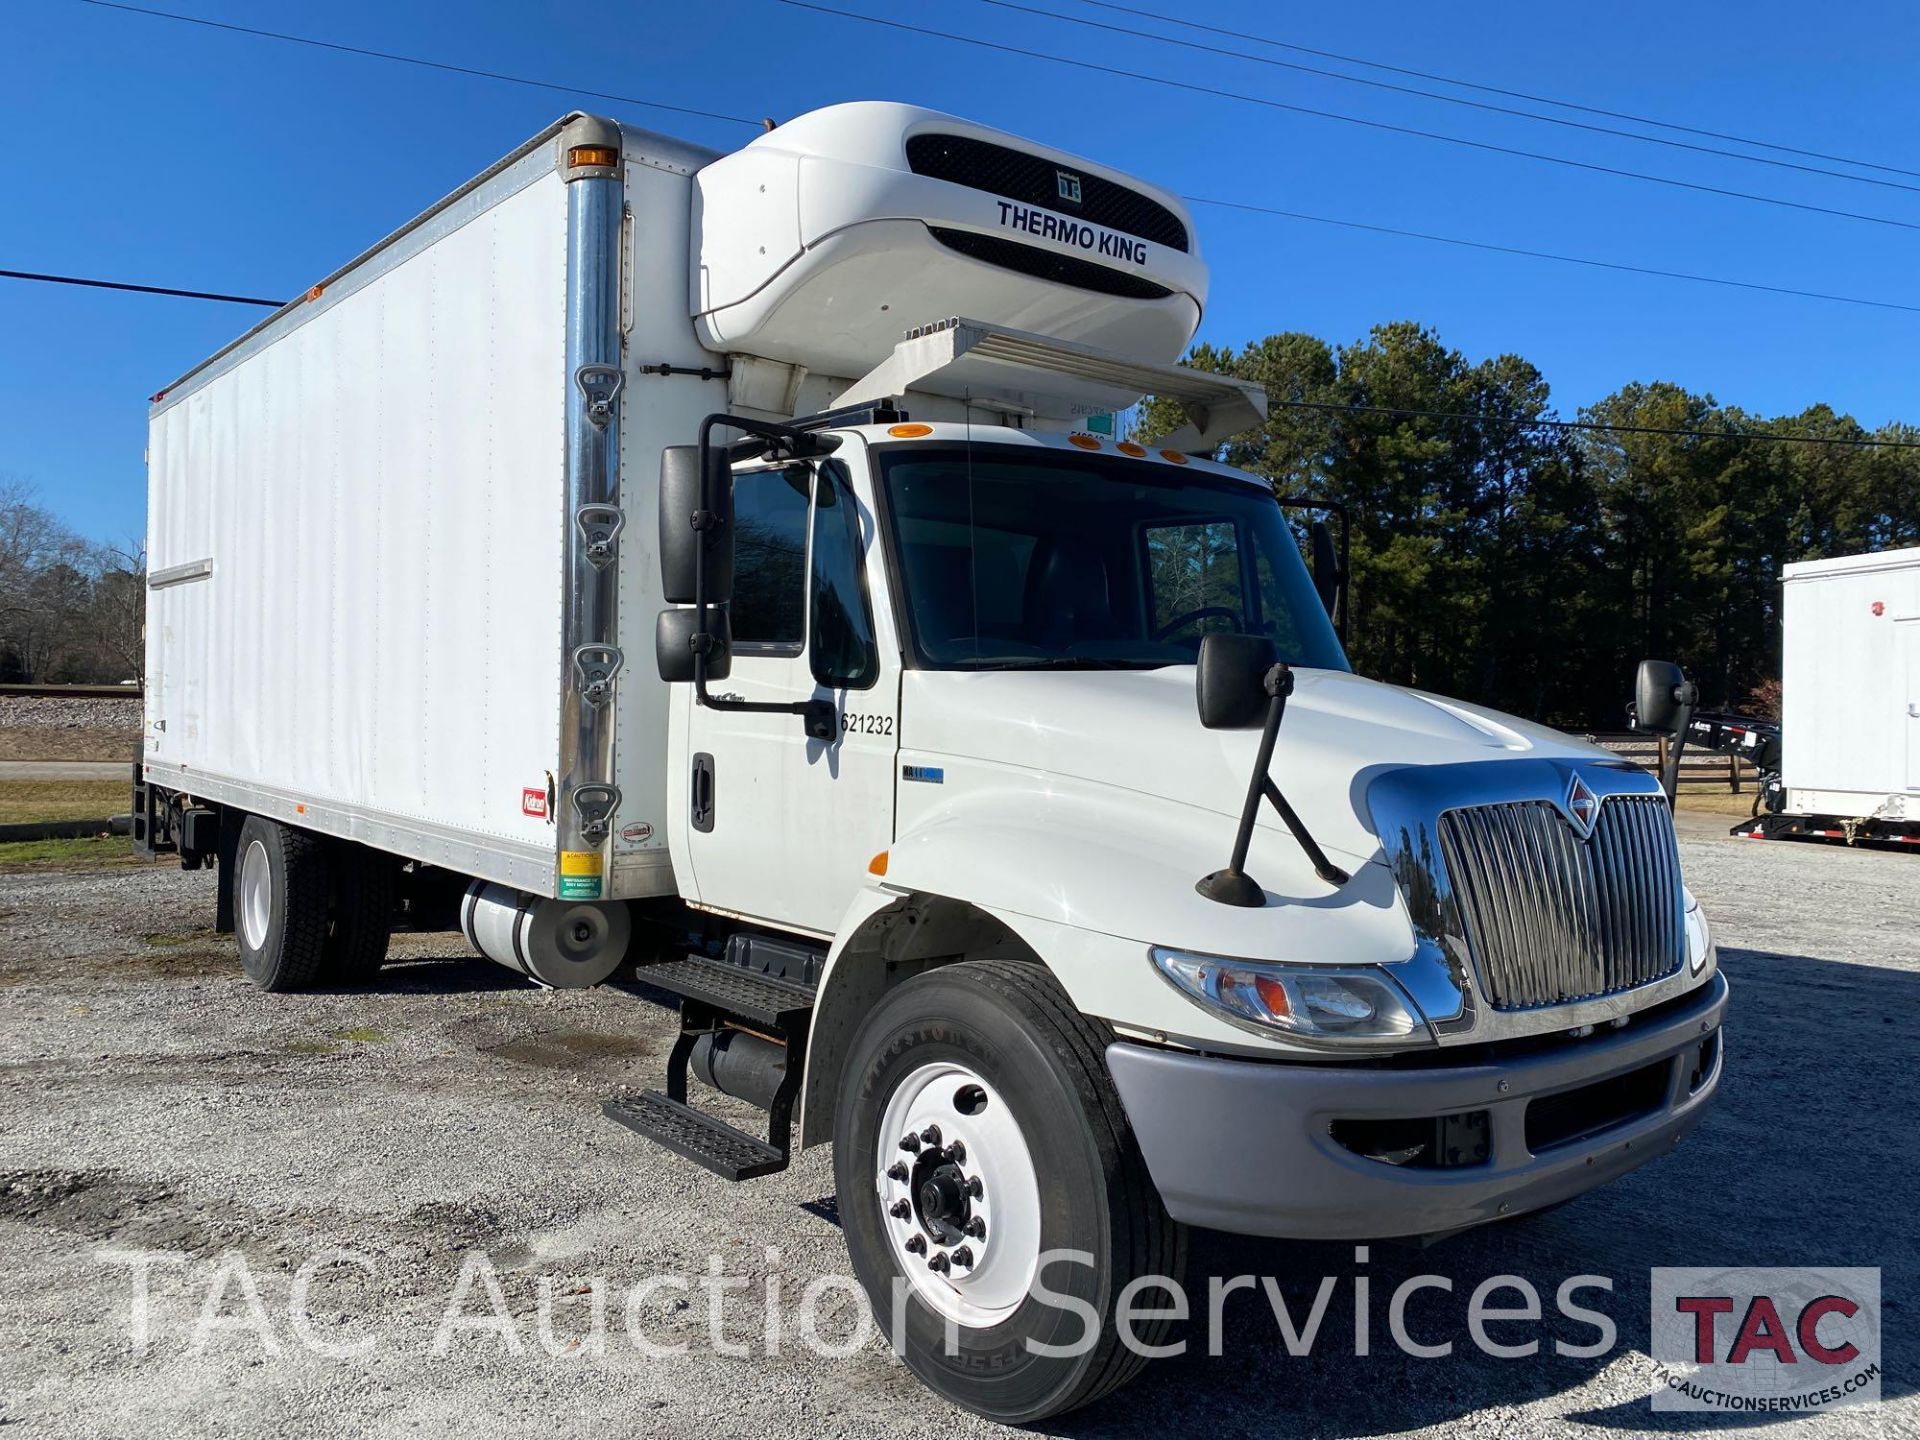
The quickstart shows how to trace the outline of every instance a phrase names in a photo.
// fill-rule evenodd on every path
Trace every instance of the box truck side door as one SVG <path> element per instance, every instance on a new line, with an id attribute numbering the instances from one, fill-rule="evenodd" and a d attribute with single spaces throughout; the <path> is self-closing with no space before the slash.
<path id="1" fill-rule="evenodd" d="M 1908 793 L 1920 792 L 1920 617 L 1902 619 L 1895 624 L 1902 677 L 1898 693 L 1902 698 L 1903 712 L 1895 721 L 1903 737 L 1905 788 Z"/>
<path id="2" fill-rule="evenodd" d="M 693 706 L 689 721 L 689 853 L 700 903 L 791 928 L 831 935 L 864 877 L 870 859 L 891 844 L 898 735 L 898 655 L 877 554 L 877 532 L 862 467 L 838 457 L 821 462 L 741 469 L 734 480 L 736 577 L 731 609 L 734 655 L 730 677 L 711 686 L 715 695 L 759 702 L 829 698 L 835 703 L 834 740 L 810 739 L 798 715 L 746 713 Z"/>

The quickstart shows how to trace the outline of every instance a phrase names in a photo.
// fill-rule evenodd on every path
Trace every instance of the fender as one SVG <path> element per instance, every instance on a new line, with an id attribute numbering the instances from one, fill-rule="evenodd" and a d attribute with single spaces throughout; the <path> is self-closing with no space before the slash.
<path id="1" fill-rule="evenodd" d="M 1193 883 L 1223 862 L 1232 839 L 1231 822 L 1203 808 L 1051 777 L 1045 786 L 1002 787 L 951 798 L 889 849 L 885 876 L 871 876 L 843 916 L 820 983 L 803 1084 L 800 1144 L 805 1147 L 831 1138 L 831 1111 L 845 1054 L 864 1014 L 890 986 L 929 966 L 988 953 L 1025 953 L 1050 967 L 1078 1009 L 1126 1031 L 1207 1051 L 1270 1056 L 1301 1054 L 1297 1048 L 1229 1025 L 1176 992 L 1151 965 L 1148 947 L 1166 945 L 1230 957 L 1377 963 L 1405 960 L 1415 942 L 1396 887 L 1386 866 L 1342 855 L 1355 877 L 1337 892 L 1319 880 L 1286 832 L 1262 826 L 1250 854 L 1249 870 L 1269 886 L 1269 905 L 1256 911 L 1222 905 L 1199 896 Z"/>

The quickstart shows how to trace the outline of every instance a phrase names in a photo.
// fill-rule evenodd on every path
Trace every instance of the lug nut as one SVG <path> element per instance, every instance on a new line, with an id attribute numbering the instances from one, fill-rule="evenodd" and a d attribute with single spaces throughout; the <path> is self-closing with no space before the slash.
<path id="1" fill-rule="evenodd" d="M 913 1134 L 909 1134 L 900 1141 L 900 1149 L 905 1152 L 915 1153 L 919 1151 L 921 1143 L 919 1137 Z"/>
<path id="2" fill-rule="evenodd" d="M 978 1176 L 968 1178 L 966 1189 L 970 1197 L 977 1199 L 982 1197 L 984 1192 L 983 1185 Z"/>
<path id="3" fill-rule="evenodd" d="M 923 1236 L 915 1234 L 905 1242 L 905 1247 L 908 1252 L 916 1255 L 925 1253 L 927 1246 Z"/>
<path id="4" fill-rule="evenodd" d="M 947 1148 L 946 1155 L 947 1160 L 956 1165 L 964 1165 L 967 1153 L 966 1148 L 963 1142 L 956 1140 Z"/>
<path id="5" fill-rule="evenodd" d="M 920 1134 L 919 1139 L 928 1146 L 939 1147 L 941 1143 L 941 1132 L 937 1124 L 931 1124 Z"/>
<path id="6" fill-rule="evenodd" d="M 895 1219 L 906 1219 L 912 1214 L 912 1208 L 909 1202 L 903 1199 L 895 1202 L 889 1207 L 889 1214 Z"/>
<path id="7" fill-rule="evenodd" d="M 934 1272 L 943 1274 L 948 1273 L 950 1266 L 948 1256 L 943 1252 L 937 1252 L 928 1259 L 928 1269 Z"/>
<path id="8" fill-rule="evenodd" d="M 906 1182 L 910 1177 L 910 1172 L 905 1162 L 895 1162 L 886 1173 L 888 1178 L 897 1182 Z"/>
<path id="9" fill-rule="evenodd" d="M 964 1244 L 951 1251 L 951 1264 L 970 1268 L 974 1262 L 974 1257 L 970 1248 Z"/>
<path id="10" fill-rule="evenodd" d="M 977 1216 L 969 1220 L 965 1228 L 965 1234 L 974 1239 L 984 1239 L 986 1234 L 986 1226 L 984 1220 Z"/>

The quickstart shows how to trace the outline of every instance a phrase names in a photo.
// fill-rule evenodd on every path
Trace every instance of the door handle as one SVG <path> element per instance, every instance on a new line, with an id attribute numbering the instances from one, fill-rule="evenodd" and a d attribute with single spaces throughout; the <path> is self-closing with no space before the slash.
<path id="1" fill-rule="evenodd" d="M 1920 718 L 1920 703 L 1909 702 L 1907 706 L 1907 713 L 1910 718 Z"/>
<path id="2" fill-rule="evenodd" d="M 691 782 L 691 823 L 695 830 L 704 833 L 711 832 L 714 824 L 715 802 L 715 785 L 714 762 L 711 754 L 702 752 L 694 755 Z"/>

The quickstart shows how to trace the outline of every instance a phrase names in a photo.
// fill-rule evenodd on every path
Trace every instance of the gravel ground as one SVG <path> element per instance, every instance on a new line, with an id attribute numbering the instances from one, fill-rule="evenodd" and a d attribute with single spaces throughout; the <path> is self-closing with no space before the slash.
<path id="1" fill-rule="evenodd" d="M 242 982 L 229 941 L 210 936 L 211 877 L 143 868 L 98 874 L 0 876 L 0 1392 L 0 1426 L 70 1435 L 595 1435 L 928 1434 L 952 1440 L 997 1429 L 934 1401 L 875 1340 L 844 1359 L 821 1359 L 795 1340 L 808 1283 L 845 1272 L 827 1154 L 809 1151 L 784 1175 L 730 1187 L 603 1120 L 596 1101 L 614 1087 L 655 1083 L 674 1027 L 668 1011 L 621 991 L 541 992 L 466 954 L 459 936 L 402 937 L 378 985 L 362 991 L 269 998 Z M 1703 1430 L 1735 1434 L 1721 1418 L 1651 1413 L 1645 1355 L 1649 1265 L 1848 1264 L 1883 1268 L 1887 1404 L 1787 1422 L 1807 1436 L 1920 1435 L 1911 1302 L 1917 1277 L 1912 1113 L 1920 1102 L 1919 857 L 1725 840 L 1720 816 L 1689 821 L 1683 848 L 1691 882 L 1711 913 L 1734 995 L 1727 1078 L 1719 1104 L 1684 1147 L 1624 1180 L 1551 1213 L 1420 1249 L 1290 1244 L 1196 1235 L 1190 1291 L 1208 1274 L 1277 1276 L 1299 1315 L 1325 1275 L 1340 1281 L 1313 1354 L 1290 1359 L 1257 1291 L 1230 1299 L 1225 1354 L 1162 1361 L 1124 1393 L 1057 1424 L 1068 1435 L 1592 1435 Z M 1598 1360 L 1485 1358 L 1465 1341 L 1462 1298 L 1484 1277 L 1528 1275 L 1546 1296 L 1575 1273 L 1612 1276 L 1616 1293 L 1586 1299 L 1618 1320 L 1621 1345 Z M 1452 1277 L 1456 1291 L 1412 1312 L 1414 1330 L 1460 1340 L 1452 1359 L 1412 1360 L 1378 1337 L 1368 1357 L 1353 1357 L 1353 1275 L 1370 1276 L 1374 1336 L 1384 1336 L 1384 1295 L 1423 1270 Z M 683 1356 L 645 1356 L 627 1339 L 626 1300 L 647 1277 L 704 1275 L 711 1256 L 747 1285 L 727 1298 L 722 1339 L 757 1342 L 770 1299 L 787 1336 L 777 1354 L 736 1359 L 715 1344 L 704 1289 L 638 1291 L 632 1321 L 654 1346 L 685 1342 Z M 465 1331 L 435 1355 L 434 1336 L 469 1251 L 490 1257 L 523 1349 L 510 1355 L 500 1334 Z M 374 1338 L 370 1354 L 334 1359 L 303 1344 L 289 1317 L 299 1266 L 329 1246 L 358 1250 L 372 1267 L 317 1266 L 302 1311 L 322 1343 Z M 98 1258 L 113 1249 L 175 1252 L 151 1273 L 150 1333 L 143 1352 L 129 1338 L 130 1270 Z M 253 1280 L 277 1355 L 255 1329 L 195 1329 L 229 1252 L 220 1318 L 238 1327 Z M 604 1355 L 585 1342 L 590 1302 L 576 1278 L 596 1275 L 612 1294 Z M 845 1337 L 854 1311 L 836 1288 L 818 1308 L 821 1334 Z M 537 1339 L 541 1277 L 554 1289 L 554 1356 Z M 1591 1328 L 1545 1325 L 1542 1335 L 1588 1341 Z M 467 1314 L 487 1310 L 484 1279 L 468 1293 Z"/>
<path id="2" fill-rule="evenodd" d="M 142 702 L 138 695 L 124 697 L 55 697 L 0 694 L 0 760 L 61 760 L 130 762 L 137 752 L 142 736 Z"/>

